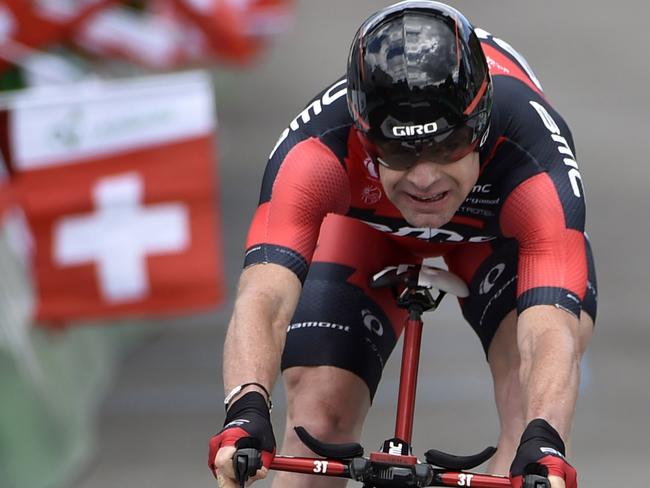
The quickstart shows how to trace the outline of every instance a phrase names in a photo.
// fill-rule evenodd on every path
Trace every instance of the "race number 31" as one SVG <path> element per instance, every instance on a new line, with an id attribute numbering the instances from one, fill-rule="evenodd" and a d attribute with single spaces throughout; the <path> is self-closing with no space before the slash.
<path id="1" fill-rule="evenodd" d="M 458 482 L 458 486 L 465 486 L 470 487 L 471 485 L 471 481 L 473 477 L 473 474 L 469 474 L 461 473 L 459 476 Z"/>

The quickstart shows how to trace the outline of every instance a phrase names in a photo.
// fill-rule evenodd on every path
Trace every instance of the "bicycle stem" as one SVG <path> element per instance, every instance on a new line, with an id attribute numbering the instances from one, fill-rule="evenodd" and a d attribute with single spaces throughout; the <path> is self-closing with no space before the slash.
<path id="1" fill-rule="evenodd" d="M 422 308 L 416 304 L 409 306 L 409 316 L 405 326 L 398 401 L 395 431 L 395 437 L 404 441 L 409 445 L 411 445 L 417 385 L 417 381 L 423 324 L 421 319 Z"/>

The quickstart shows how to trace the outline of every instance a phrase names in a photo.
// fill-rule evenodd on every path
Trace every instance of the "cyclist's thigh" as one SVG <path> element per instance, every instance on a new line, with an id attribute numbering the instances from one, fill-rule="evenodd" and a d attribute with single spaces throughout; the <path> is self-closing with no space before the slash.
<path id="1" fill-rule="evenodd" d="M 396 244 L 385 235 L 363 223 L 346 217 L 331 215 L 324 219 L 316 251 L 305 282 L 297 309 L 289 327 L 281 366 L 285 374 L 290 368 L 301 367 L 331 366 L 345 370 L 357 376 L 366 385 L 372 399 L 376 391 L 384 365 L 394 347 L 406 317 L 405 312 L 397 307 L 391 291 L 387 289 L 369 289 L 368 277 L 387 266 L 402 263 L 418 263 L 422 261 Z M 317 386 L 326 390 L 330 387 L 326 384 Z"/>

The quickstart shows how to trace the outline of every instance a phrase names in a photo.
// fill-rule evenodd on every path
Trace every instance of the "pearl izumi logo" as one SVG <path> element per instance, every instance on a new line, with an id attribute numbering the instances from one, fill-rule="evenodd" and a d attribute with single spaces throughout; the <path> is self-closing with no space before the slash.
<path id="1" fill-rule="evenodd" d="M 483 295 L 489 292 L 495 284 L 497 280 L 501 275 L 505 269 L 505 264 L 499 263 L 488 272 L 484 279 L 481 283 L 479 289 L 479 294 Z"/>
<path id="2" fill-rule="evenodd" d="M 368 310 L 364 309 L 362 312 L 362 316 L 364 324 L 366 328 L 378 336 L 383 336 L 383 326 L 380 320 Z"/>
<path id="3" fill-rule="evenodd" d="M 423 135 L 435 133 L 437 130 L 437 123 L 433 122 L 427 124 L 421 125 L 398 126 L 394 126 L 392 130 L 393 135 L 398 137 L 418 135 Z"/>

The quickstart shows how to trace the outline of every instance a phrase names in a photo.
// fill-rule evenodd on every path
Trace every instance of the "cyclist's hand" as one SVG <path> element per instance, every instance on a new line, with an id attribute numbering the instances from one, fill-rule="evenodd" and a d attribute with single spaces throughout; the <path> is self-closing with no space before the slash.
<path id="1" fill-rule="evenodd" d="M 248 392 L 231 405 L 227 413 L 223 429 L 210 439 L 210 446 L 208 463 L 210 468 L 217 479 L 219 488 L 237 488 L 241 485 L 235 478 L 233 463 L 233 455 L 238 448 L 254 448 L 261 451 L 262 467 L 251 480 L 262 479 L 267 476 L 268 468 L 275 454 L 275 448 L 276 444 L 270 420 L 270 415 L 266 401 L 260 393 L 254 392 Z"/>
<path id="2" fill-rule="evenodd" d="M 523 434 L 510 470 L 511 483 L 513 488 L 521 488 L 524 475 L 535 474 L 549 478 L 552 488 L 577 488 L 577 472 L 565 459 L 565 448 L 564 443 L 555 429 L 543 419 L 535 419 L 529 423 Z"/>

